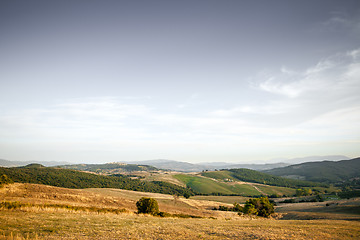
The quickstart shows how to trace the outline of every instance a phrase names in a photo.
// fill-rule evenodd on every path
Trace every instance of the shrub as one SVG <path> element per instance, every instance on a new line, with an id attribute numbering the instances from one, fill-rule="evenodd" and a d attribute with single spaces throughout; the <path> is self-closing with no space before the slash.
<path id="1" fill-rule="evenodd" d="M 259 198 L 250 199 L 245 203 L 244 212 L 245 213 L 251 215 L 255 215 L 265 217 L 269 217 L 273 212 L 274 214 L 274 208 L 273 204 L 270 203 L 268 198 L 266 197 L 263 197 Z"/>
<path id="2" fill-rule="evenodd" d="M 157 216 L 162 217 L 171 217 L 172 215 L 166 212 L 159 212 L 157 215 Z"/>
<path id="3" fill-rule="evenodd" d="M 243 208 L 241 205 L 235 202 L 234 204 L 233 211 L 238 212 L 243 212 L 244 209 Z"/>
<path id="4" fill-rule="evenodd" d="M 186 191 L 183 195 L 186 199 L 190 198 L 191 195 L 187 192 Z"/>
<path id="5" fill-rule="evenodd" d="M 155 215 L 159 213 L 159 209 L 158 204 L 156 200 L 152 198 L 142 197 L 141 199 L 136 202 L 137 210 L 138 208 L 138 213 L 145 213 Z"/>
<path id="6" fill-rule="evenodd" d="M 235 207 L 229 207 L 220 205 L 217 209 L 215 206 L 212 210 L 227 211 L 242 212 L 243 212 L 243 207 L 239 204 L 235 202 L 233 205 Z"/>

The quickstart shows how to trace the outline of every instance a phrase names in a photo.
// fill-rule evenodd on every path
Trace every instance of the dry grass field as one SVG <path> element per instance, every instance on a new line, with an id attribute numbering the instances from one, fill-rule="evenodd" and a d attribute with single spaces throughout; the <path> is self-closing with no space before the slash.
<path id="1" fill-rule="evenodd" d="M 12 184 L 0 189 L 0 202 L 18 202 L 24 205 L 13 209 L 4 207 L 0 208 L 0 239 L 360 239 L 359 200 L 343 200 L 335 202 L 321 203 L 304 203 L 280 206 L 276 209 L 284 215 L 284 219 L 274 219 L 252 218 L 245 216 L 239 216 L 233 212 L 225 212 L 208 210 L 213 206 L 229 204 L 232 199 L 224 201 L 226 197 L 215 199 L 193 199 L 175 198 L 169 195 L 137 192 L 114 189 L 91 189 L 77 190 L 30 184 Z M 200 216 L 204 218 L 164 218 L 135 214 L 135 203 L 141 196 L 149 196 L 158 199 L 160 210 L 172 213 L 185 213 Z M 121 212 L 110 212 L 98 211 L 103 208 L 110 209 L 121 209 Z M 297 219 L 313 219 L 311 220 L 295 220 Z M 312 213 L 315 217 L 311 218 Z"/>
<path id="2" fill-rule="evenodd" d="M 360 221 L 360 199 L 351 199 L 347 200 L 340 200 L 324 202 L 305 203 L 287 204 L 283 204 L 277 207 L 277 212 L 283 213 L 283 219 L 311 220 L 318 219 L 346 220 L 355 221 Z"/>

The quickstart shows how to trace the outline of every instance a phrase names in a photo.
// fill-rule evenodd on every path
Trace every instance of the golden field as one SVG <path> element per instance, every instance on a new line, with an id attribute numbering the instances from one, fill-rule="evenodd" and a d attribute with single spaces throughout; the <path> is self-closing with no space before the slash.
<path id="1" fill-rule="evenodd" d="M 137 192 L 117 189 L 88 189 L 76 190 L 32 184 L 20 184 L 16 183 L 0 188 L 0 202 L 19 202 L 20 207 L 13 209 L 4 207 L 0 209 L 0 239 L 360 239 L 360 223 L 359 200 L 355 199 L 327 202 L 329 206 L 324 203 L 303 203 L 287 205 L 280 205 L 277 209 L 279 219 L 252 218 L 247 216 L 239 216 L 233 212 L 224 212 L 211 210 L 213 206 L 228 205 L 234 197 L 227 201 L 225 196 L 217 198 L 202 196 L 200 200 L 195 197 L 188 199 L 174 197 L 170 195 Z M 183 213 L 203 217 L 201 218 L 163 218 L 136 214 L 135 202 L 142 196 L 148 196 L 158 199 L 160 210 L 172 213 Z M 120 211 L 112 213 L 111 209 Z"/>

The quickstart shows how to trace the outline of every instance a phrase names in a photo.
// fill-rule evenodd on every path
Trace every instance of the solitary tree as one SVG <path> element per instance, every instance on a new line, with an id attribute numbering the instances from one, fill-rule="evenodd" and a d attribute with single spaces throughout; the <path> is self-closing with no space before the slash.
<path id="1" fill-rule="evenodd" d="M 269 217 L 273 212 L 274 214 L 274 207 L 272 203 L 270 203 L 268 198 L 266 197 L 263 197 L 259 198 L 250 199 L 245 203 L 244 212 L 245 213 L 251 215 L 256 215 L 265 217 Z"/>
<path id="2" fill-rule="evenodd" d="M 191 195 L 187 192 L 186 191 L 183 195 L 186 199 L 190 198 Z"/>
<path id="3" fill-rule="evenodd" d="M 137 210 L 138 208 L 138 213 L 145 213 L 155 215 L 159 213 L 159 209 L 158 204 L 156 200 L 152 198 L 142 197 L 141 199 L 136 202 Z"/>

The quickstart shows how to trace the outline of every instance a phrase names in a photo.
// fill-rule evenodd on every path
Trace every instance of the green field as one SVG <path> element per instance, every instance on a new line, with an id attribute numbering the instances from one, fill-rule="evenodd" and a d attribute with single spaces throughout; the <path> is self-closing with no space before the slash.
<path id="1" fill-rule="evenodd" d="M 281 195 L 291 196 L 295 194 L 296 192 L 296 190 L 291 188 L 281 187 L 265 185 L 262 185 L 258 184 L 257 187 L 258 188 L 262 191 L 269 195 L 277 194 L 278 195 L 283 196 Z"/>
<path id="2" fill-rule="evenodd" d="M 230 174 L 232 173 L 226 170 L 221 170 L 223 171 L 210 171 L 201 173 L 201 175 L 211 178 L 223 181 L 225 179 L 230 179 L 234 181 L 238 181 L 239 180 L 235 178 Z"/>
<path id="3" fill-rule="evenodd" d="M 224 182 L 217 179 L 232 179 L 227 172 L 223 171 L 219 172 L 209 172 L 208 177 L 204 177 L 188 174 L 177 174 L 172 176 L 182 182 L 195 191 L 202 194 L 207 194 L 218 193 L 228 195 L 256 196 L 261 195 L 270 195 L 274 194 L 283 195 L 291 195 L 295 194 L 295 189 L 283 187 L 265 185 L 261 184 L 251 183 L 241 183 L 236 181 L 230 182 Z M 211 180 L 210 176 L 216 178 Z"/>
<path id="4" fill-rule="evenodd" d="M 258 195 L 262 194 L 253 187 L 249 185 L 243 184 L 229 184 L 220 182 L 207 178 L 197 176 L 193 175 L 183 174 L 178 174 L 173 177 L 185 183 L 189 187 L 195 191 L 199 193 L 206 194 L 216 193 L 227 194 L 231 195 L 232 194 L 239 194 L 248 196 L 253 195 Z"/>

